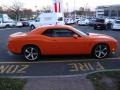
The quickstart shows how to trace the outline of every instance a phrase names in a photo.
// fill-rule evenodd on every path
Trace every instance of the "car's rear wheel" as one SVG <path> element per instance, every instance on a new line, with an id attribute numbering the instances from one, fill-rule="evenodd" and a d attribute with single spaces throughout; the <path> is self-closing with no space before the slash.
<path id="1" fill-rule="evenodd" d="M 97 26 L 94 26 L 94 30 L 97 30 Z"/>
<path id="2" fill-rule="evenodd" d="M 93 50 L 93 52 L 92 52 L 94 57 L 100 59 L 107 57 L 109 53 L 109 47 L 105 44 L 99 44 L 95 46 Z"/>
<path id="3" fill-rule="evenodd" d="M 6 25 L 5 28 L 10 28 L 10 25 Z"/>
<path id="4" fill-rule="evenodd" d="M 38 60 L 40 56 L 40 52 L 38 48 L 34 46 L 27 46 L 23 48 L 23 55 L 26 60 L 33 61 Z"/>

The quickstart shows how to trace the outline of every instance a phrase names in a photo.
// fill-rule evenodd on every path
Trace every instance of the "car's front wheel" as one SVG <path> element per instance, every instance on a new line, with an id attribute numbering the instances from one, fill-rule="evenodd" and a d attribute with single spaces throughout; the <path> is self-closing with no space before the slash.
<path id="1" fill-rule="evenodd" d="M 101 59 L 107 57 L 109 53 L 109 47 L 105 44 L 99 44 L 95 46 L 92 53 L 95 58 Z"/>
<path id="2" fill-rule="evenodd" d="M 32 30 L 36 28 L 34 27 L 36 26 L 32 25 L 30 27 Z"/>
<path id="3" fill-rule="evenodd" d="M 40 53 L 39 49 L 37 47 L 33 46 L 27 46 L 23 48 L 23 54 L 24 58 L 30 61 L 34 61 L 39 59 Z"/>

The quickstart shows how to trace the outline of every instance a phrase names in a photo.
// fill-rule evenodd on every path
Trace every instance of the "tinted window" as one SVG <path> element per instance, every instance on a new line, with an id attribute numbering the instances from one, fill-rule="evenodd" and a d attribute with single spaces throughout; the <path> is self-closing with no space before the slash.
<path id="1" fill-rule="evenodd" d="M 43 35 L 51 37 L 53 36 L 53 30 L 46 30 L 43 34 Z"/>
<path id="2" fill-rule="evenodd" d="M 72 37 L 74 33 L 75 32 L 69 31 L 71 30 L 61 29 L 48 29 L 50 30 L 46 30 L 43 34 L 43 35 L 51 37 Z"/>
<path id="3" fill-rule="evenodd" d="M 61 29 L 57 29 L 59 30 L 54 30 L 54 32 L 53 36 L 56 37 L 72 37 L 74 33 L 75 32 L 69 31 L 71 30 Z"/>
<path id="4" fill-rule="evenodd" d="M 97 19 L 96 22 L 99 22 L 104 23 L 106 21 L 103 19 Z"/>
<path id="5" fill-rule="evenodd" d="M 59 21 L 63 21 L 63 17 L 59 17 L 58 20 Z"/>

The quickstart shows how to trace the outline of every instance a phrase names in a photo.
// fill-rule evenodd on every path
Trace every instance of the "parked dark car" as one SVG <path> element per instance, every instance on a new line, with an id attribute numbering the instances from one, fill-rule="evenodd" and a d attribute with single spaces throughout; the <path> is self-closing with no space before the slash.
<path id="1" fill-rule="evenodd" d="M 20 19 L 20 20 L 24 27 L 27 26 L 29 26 L 29 23 L 27 19 L 23 18 Z"/>
<path id="2" fill-rule="evenodd" d="M 95 23 L 94 24 L 94 30 L 98 30 L 97 29 L 101 30 L 105 30 L 106 28 L 105 20 L 103 19 L 96 19 Z"/>

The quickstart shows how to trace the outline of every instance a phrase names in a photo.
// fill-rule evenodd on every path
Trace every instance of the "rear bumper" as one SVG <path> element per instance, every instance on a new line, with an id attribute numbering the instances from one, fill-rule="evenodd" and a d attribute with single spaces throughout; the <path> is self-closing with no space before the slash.
<path id="1" fill-rule="evenodd" d="M 14 54 L 21 54 L 21 52 L 18 48 L 17 45 L 13 45 L 12 43 L 8 43 L 7 46 L 8 52 L 10 52 Z"/>

